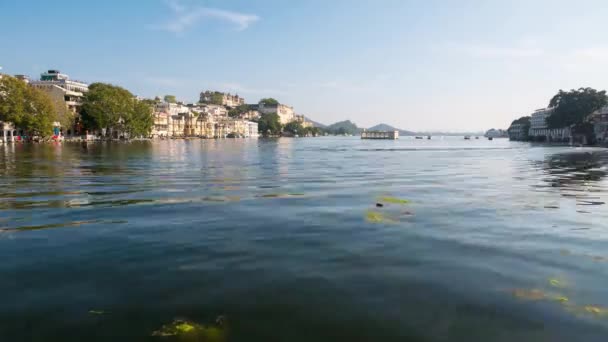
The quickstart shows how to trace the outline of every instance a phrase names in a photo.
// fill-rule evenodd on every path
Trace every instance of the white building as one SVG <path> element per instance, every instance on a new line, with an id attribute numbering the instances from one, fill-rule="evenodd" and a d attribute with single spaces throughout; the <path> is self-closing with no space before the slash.
<path id="1" fill-rule="evenodd" d="M 555 129 L 549 129 L 546 121 L 549 116 L 554 112 L 554 108 L 543 108 L 537 110 L 531 114 L 530 125 L 529 133 L 528 134 L 530 138 L 538 140 L 555 141 L 566 141 L 570 139 L 571 135 L 571 130 L 567 127 Z"/>
<path id="2" fill-rule="evenodd" d="M 42 73 L 39 81 L 29 81 L 30 85 L 48 94 L 51 99 L 53 104 L 58 112 L 61 113 L 67 110 L 74 118 L 78 117 L 84 95 L 88 90 L 88 84 L 82 82 L 69 79 L 68 75 L 60 73 L 60 70 L 49 70 L 46 72 Z M 75 133 L 73 127 L 62 127 L 66 134 L 71 135 Z M 58 127 L 61 125 L 57 122 L 53 124 Z"/>
<path id="3" fill-rule="evenodd" d="M 226 119 L 228 116 L 228 111 L 225 106 L 221 105 L 209 104 L 205 104 L 194 108 L 193 110 L 199 113 L 201 113 L 209 115 L 215 120 Z"/>
<path id="4" fill-rule="evenodd" d="M 247 121 L 247 130 L 246 137 L 251 138 L 257 138 L 259 137 L 258 124 L 257 122 Z"/>

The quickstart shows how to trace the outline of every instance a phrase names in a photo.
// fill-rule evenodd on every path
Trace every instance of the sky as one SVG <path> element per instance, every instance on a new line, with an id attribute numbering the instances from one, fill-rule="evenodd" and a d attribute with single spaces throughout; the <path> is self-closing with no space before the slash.
<path id="1" fill-rule="evenodd" d="M 512 120 L 545 106 L 557 91 L 589 86 L 598 89 L 608 89 L 608 43 L 606 27 L 608 8 L 605 1 L 521 0 L 500 1 L 398 0 L 115 0 L 96 1 L 68 0 L 0 0 L 0 66 L 5 74 L 25 74 L 35 79 L 46 69 L 58 69 L 77 80 L 117 84 L 144 98 L 172 94 L 185 102 L 196 102 L 200 92 L 207 89 L 239 93 L 249 103 L 256 103 L 260 98 L 271 97 L 294 107 L 297 113 L 326 124 L 349 119 L 362 128 L 384 122 L 405 130 L 466 131 L 507 128 Z"/>

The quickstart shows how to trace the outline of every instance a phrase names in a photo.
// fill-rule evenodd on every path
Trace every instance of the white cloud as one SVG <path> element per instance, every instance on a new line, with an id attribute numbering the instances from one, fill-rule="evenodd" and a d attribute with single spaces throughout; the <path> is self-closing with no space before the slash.
<path id="1" fill-rule="evenodd" d="M 166 0 L 165 2 L 173 13 L 173 18 L 164 24 L 156 27 L 163 30 L 177 34 L 182 33 L 192 28 L 201 21 L 207 19 L 213 19 L 227 22 L 233 25 L 237 31 L 241 31 L 246 29 L 252 24 L 261 19 L 256 15 L 242 13 L 219 9 L 199 6 L 197 7 L 188 8 L 180 3 L 178 0 Z"/>

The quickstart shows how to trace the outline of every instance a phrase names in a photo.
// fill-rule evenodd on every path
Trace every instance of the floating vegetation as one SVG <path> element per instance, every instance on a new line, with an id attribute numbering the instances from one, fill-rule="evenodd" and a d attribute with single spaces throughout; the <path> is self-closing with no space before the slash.
<path id="1" fill-rule="evenodd" d="M 305 195 L 306 194 L 300 193 L 273 193 L 269 194 L 265 194 L 256 196 L 256 197 L 261 198 L 282 198 L 301 197 Z"/>
<path id="2" fill-rule="evenodd" d="M 388 217 L 384 214 L 383 213 L 371 210 L 366 211 L 366 221 L 372 223 L 385 223 L 394 224 L 398 223 L 398 220 L 396 220 L 390 217 Z"/>
<path id="3" fill-rule="evenodd" d="M 569 302 L 569 301 L 568 297 L 564 296 L 561 296 L 559 295 L 552 298 L 552 299 L 556 301 L 561 303 L 565 303 Z"/>
<path id="4" fill-rule="evenodd" d="M 88 221 L 77 221 L 61 223 L 48 224 L 44 225 L 23 226 L 14 228 L 0 228 L 0 232 L 8 232 L 29 231 L 40 230 L 56 228 L 60 228 L 77 227 L 82 225 L 103 222 L 98 220 L 92 220 Z"/>
<path id="5" fill-rule="evenodd" d="M 241 196 L 207 196 L 200 199 L 204 202 L 215 202 L 219 203 L 228 202 L 236 202 L 241 200 Z"/>
<path id="6" fill-rule="evenodd" d="M 176 337 L 181 340 L 207 342 L 221 342 L 226 340 L 226 332 L 222 325 L 223 325 L 223 320 L 218 319 L 215 325 L 210 326 L 206 326 L 186 320 L 176 319 L 172 323 L 164 325 L 158 330 L 153 331 L 152 336 L 159 337 Z"/>
<path id="7" fill-rule="evenodd" d="M 375 223 L 380 223 L 384 221 L 384 217 L 382 213 L 377 212 L 369 210 L 366 214 L 366 219 L 368 222 Z"/>
<path id="8" fill-rule="evenodd" d="M 106 314 L 106 312 L 102 310 L 89 310 L 88 313 L 92 315 L 102 315 Z"/>
<path id="9" fill-rule="evenodd" d="M 404 205 L 410 203 L 410 201 L 405 199 L 401 199 L 396 197 L 387 196 L 383 196 L 378 198 L 378 202 L 383 202 L 393 204 L 397 204 Z"/>
<path id="10" fill-rule="evenodd" d="M 536 301 L 546 299 L 547 297 L 544 291 L 537 289 L 516 289 L 512 291 L 513 296 L 520 299 Z"/>
<path id="11" fill-rule="evenodd" d="M 592 314 L 596 316 L 603 316 L 608 315 L 608 309 L 603 307 L 591 305 L 588 305 L 583 308 L 585 312 Z"/>
<path id="12" fill-rule="evenodd" d="M 562 288 L 566 287 L 566 283 L 564 280 L 556 278 L 550 278 L 549 277 L 548 282 L 550 285 L 550 286 L 558 288 Z"/>

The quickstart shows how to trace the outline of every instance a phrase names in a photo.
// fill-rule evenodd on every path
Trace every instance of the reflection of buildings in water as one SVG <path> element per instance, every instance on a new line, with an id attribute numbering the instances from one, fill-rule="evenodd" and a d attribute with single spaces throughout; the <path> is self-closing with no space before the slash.
<path id="1" fill-rule="evenodd" d="M 596 183 L 603 179 L 607 173 L 605 167 L 608 163 L 608 153 L 600 152 L 585 152 L 583 153 L 568 153 L 552 155 L 545 159 L 542 166 L 544 170 L 549 176 L 544 178 L 543 181 L 550 184 L 551 187 L 563 188 L 570 190 L 586 190 L 590 187 L 598 185 Z"/>

